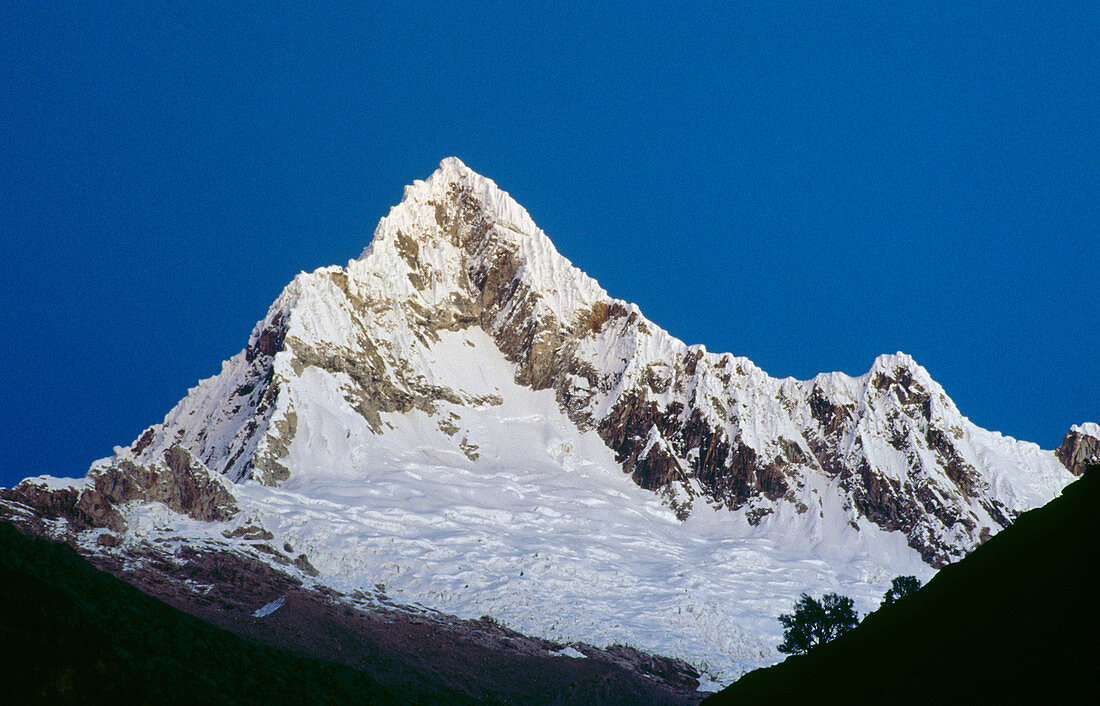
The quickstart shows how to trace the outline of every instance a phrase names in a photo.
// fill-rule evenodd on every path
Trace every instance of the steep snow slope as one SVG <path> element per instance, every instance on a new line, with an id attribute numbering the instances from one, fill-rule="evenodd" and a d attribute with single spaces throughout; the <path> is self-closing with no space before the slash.
<path id="1" fill-rule="evenodd" d="M 883 532 L 864 520 L 860 532 L 791 508 L 752 527 L 741 512 L 705 508 L 682 523 L 657 497 L 632 483 L 595 432 L 581 432 L 559 411 L 550 391 L 533 392 L 512 382 L 512 368 L 485 334 L 474 329 L 444 334 L 433 350 L 442 360 L 463 349 L 468 393 L 496 397 L 500 403 L 470 406 L 441 402 L 438 414 L 463 431 L 450 436 L 432 416 L 418 410 L 382 415 L 387 434 L 374 435 L 361 415 L 334 402 L 340 399 L 339 381 L 316 372 L 309 376 L 313 401 L 296 403 L 301 421 L 287 464 L 310 472 L 292 476 L 277 489 L 246 483 L 240 494 L 259 516 L 253 520 L 307 555 L 326 583 L 346 592 L 381 582 L 396 600 L 417 602 L 465 617 L 493 615 L 519 630 L 562 640 L 581 639 L 599 644 L 620 642 L 682 657 L 727 679 L 742 665 L 772 661 L 778 638 L 775 618 L 804 587 L 842 586 L 870 605 L 895 573 L 931 573 L 900 535 Z"/>
<path id="2" fill-rule="evenodd" d="M 1052 452 L 974 427 L 921 367 L 904 354 L 880 356 L 864 377 L 827 373 L 809 381 L 773 379 L 748 360 L 685 345 L 606 292 L 557 253 L 526 212 L 495 185 L 451 158 L 428 180 L 415 182 L 379 226 L 360 259 L 295 277 L 254 330 L 246 347 L 129 447 L 94 465 L 90 479 L 69 491 L 26 483 L 14 500 L 38 507 L 69 503 L 71 526 L 128 530 L 122 547 L 165 530 L 176 540 L 239 541 L 256 527 L 305 556 L 298 568 L 319 571 L 316 580 L 350 594 L 384 584 L 395 597 L 466 616 L 489 613 L 521 629 L 565 640 L 619 641 L 689 659 L 721 679 L 776 658 L 779 613 L 803 590 L 842 590 L 868 608 L 895 574 L 919 574 L 963 555 L 1022 511 L 1051 499 L 1072 477 Z M 291 562 L 276 549 L 268 560 Z"/>

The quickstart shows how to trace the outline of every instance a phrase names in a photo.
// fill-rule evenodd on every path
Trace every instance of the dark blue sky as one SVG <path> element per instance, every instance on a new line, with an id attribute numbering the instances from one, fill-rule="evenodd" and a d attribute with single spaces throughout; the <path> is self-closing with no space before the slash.
<path id="1" fill-rule="evenodd" d="M 774 375 L 806 378 L 826 369 L 863 374 L 878 353 L 904 350 L 923 363 L 974 422 L 1052 448 L 1070 424 L 1100 417 L 1100 212 L 1100 4 L 1051 9 L 1028 4 L 870 3 L 837 9 L 769 2 L 733 11 L 726 2 L 680 10 L 625 4 L 596 12 L 575 4 L 533 11 L 520 3 L 309 3 L 305 12 L 286 4 L 30 2 L 0 6 L 0 324 L 8 335 L 2 349 L 0 486 L 32 474 L 76 475 L 162 417 L 189 388 L 245 345 L 250 328 L 295 273 L 355 257 L 406 182 L 429 175 L 441 158 L 454 154 L 513 194 L 574 263 L 686 342 L 748 356 Z"/>

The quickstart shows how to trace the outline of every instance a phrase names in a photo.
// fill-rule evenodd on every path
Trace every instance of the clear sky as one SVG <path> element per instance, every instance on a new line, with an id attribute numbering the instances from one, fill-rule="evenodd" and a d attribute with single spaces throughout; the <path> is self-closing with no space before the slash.
<path id="1" fill-rule="evenodd" d="M 1053 448 L 1070 424 L 1100 417 L 1100 3 L 880 3 L 638 4 L 530 8 L 526 2 L 306 3 L 196 3 L 40 2 L 0 5 L 0 324 L 6 335 L 0 354 L 0 486 L 32 474 L 76 475 L 162 417 L 199 380 L 244 346 L 252 326 L 295 273 L 355 258 L 406 182 L 429 175 L 444 156 L 455 155 L 511 192 L 572 262 L 682 340 L 749 357 L 773 375 L 806 378 L 828 369 L 863 374 L 879 353 L 903 350 L 924 365 L 975 423 Z"/>

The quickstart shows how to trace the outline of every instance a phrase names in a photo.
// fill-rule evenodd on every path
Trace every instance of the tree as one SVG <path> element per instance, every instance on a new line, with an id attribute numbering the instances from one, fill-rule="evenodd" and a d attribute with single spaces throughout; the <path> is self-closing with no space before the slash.
<path id="1" fill-rule="evenodd" d="M 780 615 L 779 619 L 784 627 L 784 640 L 778 647 L 779 651 L 788 654 L 802 654 L 821 644 L 828 642 L 856 626 L 859 620 L 851 598 L 834 593 L 825 594 L 820 602 L 804 592 L 794 607 L 793 613 Z"/>
<path id="2" fill-rule="evenodd" d="M 921 587 L 920 581 L 913 575 L 895 577 L 892 582 L 891 588 L 884 594 L 880 607 L 882 608 L 892 604 L 903 598 L 913 594 Z"/>

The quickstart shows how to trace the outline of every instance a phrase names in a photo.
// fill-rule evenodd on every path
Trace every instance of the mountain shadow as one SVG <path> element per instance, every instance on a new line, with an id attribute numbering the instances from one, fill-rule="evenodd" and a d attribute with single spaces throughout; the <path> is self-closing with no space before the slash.
<path id="1" fill-rule="evenodd" d="M 755 671 L 703 702 L 709 704 L 860 702 L 871 703 L 1100 703 L 1100 629 L 1096 570 L 1100 563 L 1100 466 L 1093 466 L 1049 504 L 1023 514 L 1014 524 L 957 563 L 946 567 L 917 593 L 869 615 L 856 629 L 808 654 L 791 657 L 779 665 Z"/>

